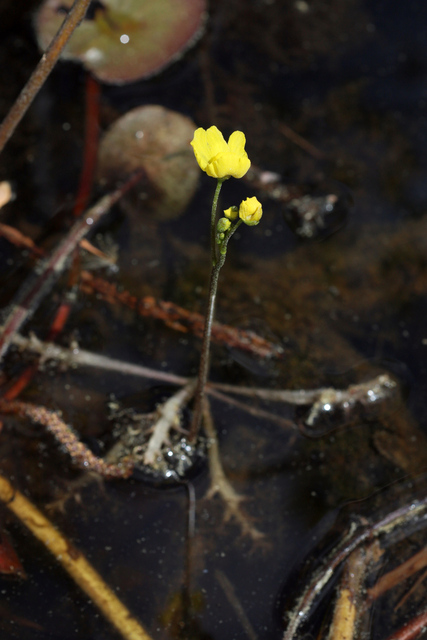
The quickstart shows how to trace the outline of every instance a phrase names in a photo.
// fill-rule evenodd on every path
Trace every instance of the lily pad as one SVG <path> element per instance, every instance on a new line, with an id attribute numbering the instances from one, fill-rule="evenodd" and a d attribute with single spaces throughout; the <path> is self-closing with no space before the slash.
<path id="1" fill-rule="evenodd" d="M 185 209 L 195 193 L 200 172 L 191 149 L 190 144 L 196 126 L 193 121 L 181 114 L 157 105 L 146 105 L 132 110 L 117 120 L 104 135 L 100 143 L 98 171 L 98 178 L 100 182 L 109 187 L 127 179 L 134 171 L 143 170 L 145 177 L 141 182 L 141 187 L 144 191 L 143 207 L 145 212 L 154 212 L 162 219 L 169 219 L 178 215 Z"/>
<path id="2" fill-rule="evenodd" d="M 62 58 L 79 60 L 102 82 L 117 84 L 132 82 L 159 72 L 182 54 L 201 34 L 206 14 L 206 0 L 95 0 L 91 5 L 85 18 L 74 33 L 62 54 Z M 73 0 L 45 0 L 38 12 L 36 18 L 36 28 L 39 45 L 44 50 L 48 47 L 73 3 Z"/>

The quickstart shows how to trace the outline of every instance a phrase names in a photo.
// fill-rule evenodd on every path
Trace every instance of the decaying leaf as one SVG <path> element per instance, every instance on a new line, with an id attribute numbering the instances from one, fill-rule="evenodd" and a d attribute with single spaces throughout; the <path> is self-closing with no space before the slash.
<path id="1" fill-rule="evenodd" d="M 141 182 L 141 187 L 144 191 L 144 212 L 155 212 L 160 218 L 167 219 L 173 218 L 184 210 L 193 196 L 198 182 L 199 170 L 190 146 L 190 142 L 196 126 L 190 119 L 178 113 L 157 105 L 147 105 L 132 110 L 116 121 L 106 133 L 100 143 L 98 177 L 101 183 L 109 186 L 127 178 L 131 173 L 143 169 L 146 179 Z"/>
<path id="2" fill-rule="evenodd" d="M 76 30 L 63 53 L 62 58 L 79 60 L 102 82 L 117 84 L 132 82 L 157 73 L 176 59 L 197 40 L 202 31 L 206 14 L 206 0 L 95 0 L 82 23 Z M 38 41 L 41 48 L 45 50 L 61 25 L 67 12 L 73 4 L 73 0 L 46 0 L 42 5 L 36 17 L 36 28 Z"/>

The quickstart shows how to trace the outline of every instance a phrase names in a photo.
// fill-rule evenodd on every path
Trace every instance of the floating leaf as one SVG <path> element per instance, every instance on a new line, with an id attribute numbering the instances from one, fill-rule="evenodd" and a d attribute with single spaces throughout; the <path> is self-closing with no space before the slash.
<path id="1" fill-rule="evenodd" d="M 80 60 L 101 81 L 114 84 L 121 84 L 138 80 L 158 72 L 176 59 L 200 36 L 206 15 L 206 0 L 101 0 L 95 0 L 91 5 L 85 18 L 74 33 L 62 55 L 63 58 Z M 36 28 L 39 45 L 43 49 L 47 48 L 63 21 L 65 16 L 72 5 L 74 0 L 46 0 L 42 5 L 36 17 Z"/>
<path id="2" fill-rule="evenodd" d="M 147 105 L 132 110 L 116 121 L 104 135 L 100 144 L 99 154 L 98 177 L 101 182 L 109 186 L 126 179 L 132 173 L 142 169 L 146 177 L 141 184 L 145 192 L 144 211 L 153 211 L 163 219 L 173 218 L 184 210 L 193 196 L 196 189 L 200 172 L 191 149 L 190 144 L 196 126 L 190 119 L 178 113 L 157 105 Z"/>

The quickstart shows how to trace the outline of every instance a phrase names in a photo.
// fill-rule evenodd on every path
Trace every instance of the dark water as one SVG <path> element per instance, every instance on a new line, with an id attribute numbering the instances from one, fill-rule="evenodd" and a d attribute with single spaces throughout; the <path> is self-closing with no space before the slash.
<path id="1" fill-rule="evenodd" d="M 286 579 L 295 565 L 310 554 L 346 504 L 340 527 L 345 531 L 354 508 L 349 503 L 376 496 L 365 508 L 370 518 L 412 498 L 407 482 L 420 479 L 427 465 L 425 430 L 427 243 L 426 204 L 427 8 L 421 0 L 296 2 L 223 0 L 213 3 L 205 37 L 177 63 L 153 79 L 127 86 L 102 88 L 100 127 L 104 131 L 118 116 L 141 104 L 160 104 L 192 118 L 197 126 L 217 125 L 223 132 L 245 131 L 250 159 L 262 171 L 273 171 L 299 197 L 323 197 L 332 192 L 344 200 L 344 210 L 310 242 L 288 227 L 289 208 L 272 194 L 243 181 L 228 181 L 223 188 L 221 204 L 225 208 L 253 194 L 263 201 L 264 217 L 259 227 L 243 229 L 233 242 L 221 277 L 217 316 L 221 322 L 258 332 L 284 349 L 284 358 L 266 361 L 220 345 L 213 348 L 211 380 L 274 389 L 346 388 L 386 372 L 398 383 L 399 394 L 384 402 L 319 421 L 320 438 L 312 439 L 215 399 L 211 404 L 225 471 L 234 488 L 246 498 L 241 506 L 248 523 L 266 535 L 259 544 L 234 520 L 226 521 L 224 501 L 205 498 L 210 483 L 207 465 L 192 479 L 196 496 L 196 529 L 189 556 L 195 613 L 186 627 L 184 613 L 171 622 L 171 603 L 185 586 L 188 497 L 185 485 L 164 489 L 137 479 L 74 485 L 82 476 L 40 427 L 9 418 L 0 436 L 1 471 L 42 508 L 70 490 L 72 498 L 50 516 L 99 571 L 154 638 L 207 638 L 235 640 L 249 636 L 235 603 L 239 601 L 258 639 L 280 639 L 284 604 L 302 584 L 302 578 Z M 15 226 L 49 251 L 67 230 L 82 165 L 85 73 L 71 62 L 57 67 L 2 155 L 0 178 L 12 181 L 17 198 L 0 212 L 0 221 Z M 97 272 L 137 296 L 149 295 L 203 312 L 209 266 L 208 213 L 215 183 L 203 174 L 195 197 L 179 217 L 166 221 L 142 214 L 133 201 L 114 210 L 99 227 L 119 246 L 118 272 Z M 0 579 L 2 639 L 111 639 L 119 637 L 57 564 L 4 508 L 0 514 L 28 574 L 26 581 Z M 67 347 L 74 338 L 83 349 L 185 376 L 196 374 L 200 339 L 80 292 L 59 342 Z M 93 369 L 60 369 L 53 365 L 39 371 L 20 399 L 63 411 L 64 417 L 100 456 L 112 441 L 106 405 L 112 393 L 125 405 L 149 412 L 151 398 L 168 391 L 147 380 Z M 31 25 L 37 2 L 0 2 L 0 111 L 4 115 L 39 57 Z M 35 264 L 27 253 L 0 239 L 3 301 L 6 305 Z M 67 283 L 65 277 L 22 330 L 44 338 Z M 5 386 L 29 363 L 27 357 L 14 351 L 5 360 Z M 389 631 L 390 611 L 378 604 L 371 637 L 383 638 Z M 283 417 L 303 421 L 308 413 L 282 404 L 254 404 Z M 294 131 L 313 147 L 294 141 Z M 385 486 L 400 483 L 382 499 Z M 411 603 L 416 611 L 419 593 Z M 413 538 L 413 552 L 421 542 Z"/>

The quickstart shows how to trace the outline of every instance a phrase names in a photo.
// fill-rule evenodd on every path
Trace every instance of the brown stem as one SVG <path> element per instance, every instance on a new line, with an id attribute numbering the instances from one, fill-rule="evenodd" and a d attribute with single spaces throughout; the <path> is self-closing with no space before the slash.
<path id="1" fill-rule="evenodd" d="M 4 120 L 0 126 L 0 154 L 13 133 L 40 89 L 43 85 L 58 59 L 62 51 L 73 33 L 75 29 L 84 17 L 89 4 L 91 0 L 75 0 L 75 1 L 66 18 L 24 87 Z"/>

